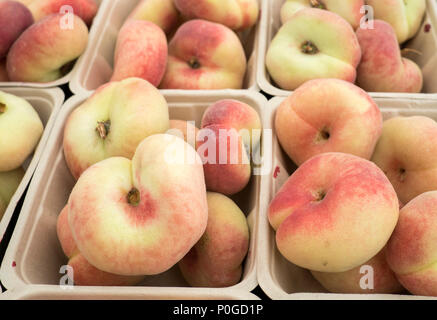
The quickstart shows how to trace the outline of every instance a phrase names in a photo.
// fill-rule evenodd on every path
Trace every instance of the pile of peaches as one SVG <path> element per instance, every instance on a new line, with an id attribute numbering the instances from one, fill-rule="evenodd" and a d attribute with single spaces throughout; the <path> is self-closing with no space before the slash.
<path id="1" fill-rule="evenodd" d="M 298 168 L 278 191 L 268 208 L 268 219 L 276 234 L 277 249 L 288 261 L 309 271 L 328 291 L 336 293 L 403 293 L 407 291 L 416 295 L 437 296 L 437 275 L 436 271 L 437 251 L 437 174 L 437 123 L 427 116 L 395 117 L 384 122 L 380 109 L 366 91 L 385 92 L 420 92 L 423 84 L 421 70 L 415 63 L 401 56 L 400 45 L 414 36 L 422 23 L 426 6 L 425 1 L 331 1 L 289 1 L 283 4 L 281 14 L 283 25 L 273 40 L 267 53 L 266 64 L 272 78 L 282 89 L 295 90 L 276 110 L 275 128 L 281 147 Z M 364 10 L 359 10 L 366 3 L 375 19 L 363 18 Z M 372 281 L 370 287 L 363 274 L 371 269 Z"/>
<path id="2" fill-rule="evenodd" d="M 97 12 L 98 7 L 94 0 L 78 0 L 72 1 L 50 0 L 26 0 L 10 1 L 0 1 L 0 81 L 27 82 L 47 83 L 59 79 L 70 71 L 75 60 L 85 51 L 88 41 L 88 28 Z M 73 10 L 74 14 L 66 15 L 67 7 Z"/>
<path id="3" fill-rule="evenodd" d="M 206 1 L 178 0 L 141 0 L 127 18 L 118 35 L 114 56 L 114 68 L 111 81 L 116 81 L 132 77 L 137 77 L 147 80 L 155 86 L 164 89 L 242 89 L 247 67 L 247 57 L 240 38 L 244 32 L 251 29 L 259 18 L 259 7 L 258 0 L 237 1 L 231 0 L 218 3 Z M 57 80 L 70 71 L 76 59 L 85 51 L 88 41 L 88 30 L 98 9 L 96 0 L 19 0 L 17 1 L 0 1 L 0 81 L 29 82 L 45 83 Z"/>
<path id="4" fill-rule="evenodd" d="M 101 87 L 88 99 L 71 113 L 65 125 L 63 147 L 66 163 L 72 175 L 77 181 L 65 207 L 59 216 L 57 227 L 58 238 L 74 272 L 74 284 L 79 285 L 133 285 L 141 282 L 145 276 L 161 274 L 177 264 L 188 284 L 200 287 L 227 287 L 239 283 L 242 275 L 242 264 L 247 254 L 249 245 L 249 230 L 246 216 L 230 197 L 244 190 L 251 178 L 251 165 L 246 151 L 259 144 L 260 135 L 251 132 L 262 128 L 258 113 L 250 106 L 236 100 L 220 100 L 210 106 L 203 115 L 200 131 L 193 123 L 179 120 L 170 120 L 167 102 L 158 89 L 144 79 L 129 78 L 121 81 L 113 81 Z M 239 134 L 247 131 L 249 135 Z"/>
<path id="5" fill-rule="evenodd" d="M 155 86 L 164 89 L 208 90 L 213 89 L 242 89 L 247 67 L 247 59 L 241 39 L 244 32 L 251 29 L 258 20 L 259 12 L 258 0 L 236 1 L 153 0 L 143 0 L 138 3 L 123 25 L 118 35 L 114 56 L 114 68 L 111 80 L 119 80 L 131 77 L 139 77 L 147 80 Z"/>
<path id="6" fill-rule="evenodd" d="M 344 80 L 332 79 L 317 79 L 306 82 L 281 104 L 276 111 L 275 127 L 281 147 L 298 168 L 280 189 L 269 206 L 268 215 L 271 226 L 276 232 L 277 248 L 286 259 L 296 265 L 309 270 L 318 281 L 329 291 L 337 293 L 402 293 L 406 289 L 412 294 L 437 296 L 437 277 L 436 270 L 437 248 L 437 122 L 426 116 L 394 117 L 383 122 L 381 111 L 373 100 L 364 90 Z M 370 288 L 363 279 L 366 268 L 371 268 L 372 278 Z"/>
<path id="7" fill-rule="evenodd" d="M 25 172 L 23 166 L 36 148 L 44 130 L 44 126 L 38 114 L 30 103 L 20 97 L 0 91 L 0 221 L 5 213 L 9 203 L 24 176 Z"/>
<path id="8" fill-rule="evenodd" d="M 245 189 L 250 182 L 252 170 L 250 155 L 253 148 L 259 148 L 261 136 L 261 121 L 257 111 L 247 104 L 234 100 L 221 100 L 211 105 L 203 116 L 200 130 L 193 123 L 169 119 L 168 103 L 156 87 L 193 89 L 242 88 L 247 63 L 243 46 L 235 30 L 241 31 L 252 27 L 258 19 L 259 7 L 256 0 L 239 3 L 228 0 L 218 12 L 206 2 L 200 5 L 195 1 L 144 0 L 138 3 L 119 32 L 114 57 L 114 71 L 110 82 L 97 89 L 93 95 L 73 111 L 65 126 L 63 145 L 66 163 L 77 183 L 58 219 L 57 232 L 62 248 L 73 268 L 75 285 L 130 285 L 141 283 L 145 276 L 160 274 L 178 264 L 188 284 L 195 286 L 222 287 L 235 285 L 241 280 L 243 263 L 248 251 L 250 234 L 246 216 L 231 198 Z M 0 45 L 4 48 L 5 71 L 10 81 L 48 82 L 59 78 L 65 66 L 82 53 L 86 46 L 89 25 L 98 9 L 94 0 L 29 0 L 22 3 L 11 1 L 0 1 L 0 12 L 4 18 Z M 23 121 L 12 121 L 24 101 L 1 94 L 0 99 L 0 131 L 7 141 L 28 135 Z M 3 148 L 0 141 L 1 160 L 8 162 L 21 146 L 8 144 L 9 149 Z M 8 185 L 8 198 L 0 204 L 5 208 L 17 186 L 2 178 Z M 29 145 L 27 157 L 37 143 L 41 135 L 32 134 L 34 141 L 19 138 Z M 57 13 L 65 5 L 72 5 L 74 16 Z M 167 35 L 172 35 L 172 41 L 167 46 Z M 74 25 L 69 30 L 67 17 Z M 14 28 L 5 27 L 15 21 Z"/>
<path id="9" fill-rule="evenodd" d="M 274 37 L 268 49 L 265 64 L 272 79 L 281 89 L 294 90 L 310 79 L 335 78 L 355 83 L 367 92 L 395 92 L 418 93 L 422 91 L 423 79 L 421 69 L 411 60 L 403 58 L 402 54 L 408 52 L 419 55 L 422 53 L 408 48 L 408 41 L 416 35 L 422 23 L 426 8 L 426 0 L 401 1 L 383 0 L 352 0 L 348 1 L 326 0 L 286 0 L 280 11 L 282 26 Z M 404 47 L 401 51 L 400 46 Z"/>

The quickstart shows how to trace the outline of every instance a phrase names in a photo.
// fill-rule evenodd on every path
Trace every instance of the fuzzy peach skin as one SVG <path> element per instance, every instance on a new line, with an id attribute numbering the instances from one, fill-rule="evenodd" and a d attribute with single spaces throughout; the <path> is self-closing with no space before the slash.
<path id="1" fill-rule="evenodd" d="M 242 264 L 247 254 L 249 246 L 249 230 L 246 217 L 237 205 L 229 198 L 221 194 L 217 193 L 208 192 L 207 196 L 208 206 L 208 222 L 206 230 L 201 239 L 179 263 L 178 265 L 186 281 L 193 287 L 229 287 L 235 285 L 241 280 L 242 272 Z"/>
<path id="2" fill-rule="evenodd" d="M 398 43 L 402 43 L 411 38 L 418 32 L 424 16 L 426 8 L 426 0 L 366 0 L 366 3 L 373 7 L 374 18 L 386 21 L 394 28 L 398 42 Z"/>
<path id="3" fill-rule="evenodd" d="M 176 29 L 179 24 L 180 20 L 179 12 L 177 10 L 174 5 L 173 0 L 141 0 L 131 13 L 128 18 L 128 19 L 140 20 L 144 20 L 152 22 L 159 26 L 166 34 L 170 34 Z"/>
<path id="4" fill-rule="evenodd" d="M 285 258 L 296 265 L 310 270 L 322 272 L 344 272 L 361 265 L 376 255 L 387 243 L 397 223 L 399 211 L 399 205 L 396 193 L 389 181 L 378 167 L 369 161 L 352 155 L 339 153 L 325 153 L 314 157 L 303 164 L 287 181 L 279 191 L 269 206 L 268 217 L 271 225 L 276 231 L 276 241 L 278 249 Z"/>
<path id="5" fill-rule="evenodd" d="M 215 23 L 202 20 L 192 20 L 183 24 L 176 32 L 169 45 L 169 55 L 167 69 L 163 80 L 161 84 L 161 89 L 241 89 L 243 85 L 243 81 L 247 65 L 244 49 L 237 35 L 231 30 L 225 26 Z"/>
<path id="6" fill-rule="evenodd" d="M 409 291 L 413 294 L 427 296 L 437 296 L 437 235 L 435 231 L 437 227 L 437 191 L 432 191 L 420 195 L 412 200 L 400 210 L 399 222 L 388 244 L 387 249 L 386 258 L 389 265 L 396 275 L 401 284 Z"/>
<path id="7" fill-rule="evenodd" d="M 203 116 L 201 125 L 202 129 L 198 138 L 200 141 L 198 150 L 205 164 L 205 177 L 208 189 L 228 195 L 232 195 L 241 191 L 246 186 L 250 179 L 251 168 L 249 158 L 253 151 L 259 147 L 262 127 L 260 118 L 256 110 L 247 104 L 233 99 L 223 99 L 211 105 L 205 112 Z M 216 157 L 209 153 L 215 149 Z M 212 138 L 205 139 L 205 133 Z M 205 153 L 204 146 L 208 149 Z"/>
<path id="8" fill-rule="evenodd" d="M 33 24 L 34 20 L 33 19 L 32 14 L 26 6 L 18 2 L 14 1 L 1 1 L 0 4 L 0 59 L 5 58 L 10 48 L 15 41 L 21 34 L 23 31 Z"/>
<path id="9" fill-rule="evenodd" d="M 6 68 L 6 59 L 2 59 L 4 60 L 0 60 L 0 82 L 5 82 L 9 81 L 9 80 Z"/>
<path id="10" fill-rule="evenodd" d="M 172 134 L 177 136 L 183 139 L 188 143 L 194 148 L 197 149 L 197 139 L 199 131 L 199 130 L 195 125 L 194 121 L 192 122 L 181 120 L 170 120 L 170 127 L 169 131 L 167 131 L 168 134 Z"/>
<path id="11" fill-rule="evenodd" d="M 311 272 L 315 279 L 319 281 L 325 289 L 333 293 L 360 294 L 393 294 L 400 293 L 404 290 L 393 272 L 389 267 L 386 261 L 385 254 L 386 250 L 384 248 L 374 257 L 362 265 L 351 270 L 344 272 L 337 273 Z M 372 288 L 368 288 L 368 278 L 372 278 Z M 372 268 L 372 272 L 370 273 L 368 268 Z"/>
<path id="12" fill-rule="evenodd" d="M 212 125 L 222 125 L 227 127 L 236 129 L 238 133 L 242 136 L 243 142 L 247 151 L 255 149 L 258 145 L 260 141 L 262 127 L 260 117 L 257 111 L 249 105 L 240 101 L 231 99 L 223 99 L 211 105 L 205 112 L 202 119 L 202 128 Z"/>
<path id="13" fill-rule="evenodd" d="M 389 179 L 394 187 L 398 195 L 401 202 L 405 204 L 422 193 L 429 191 L 437 190 L 437 124 L 433 119 L 422 116 L 415 116 L 411 117 L 395 117 L 384 122 L 382 135 L 376 147 L 372 160 L 382 169 Z"/>
<path id="14" fill-rule="evenodd" d="M 314 8 L 328 10 L 335 13 L 339 15 L 349 22 L 355 31 L 359 27 L 363 14 L 360 12 L 362 7 L 364 6 L 364 0 L 348 0 L 344 1 L 332 0 L 287 0 L 283 5 L 280 12 L 281 20 L 283 24 L 290 20 L 293 14 L 299 10 L 303 8 Z"/>
<path id="15" fill-rule="evenodd" d="M 37 146 L 43 132 L 44 127 L 38 114 L 29 102 L 24 99 L 17 96 L 0 91 L 0 172 L 11 171 L 21 167 L 24 162 L 32 153 Z"/>
<path id="16" fill-rule="evenodd" d="M 97 3 L 93 0 L 29 0 L 27 4 L 28 7 L 32 13 L 35 21 L 39 21 L 49 15 L 59 13 L 66 13 L 60 10 L 65 6 L 69 6 L 73 9 L 73 13 L 79 17 L 89 26 L 90 26 L 94 18 L 97 13 L 98 8 Z"/>
<path id="17" fill-rule="evenodd" d="M 221 125 L 209 125 L 200 130 L 198 136 L 198 152 L 204 164 L 205 180 L 208 191 L 218 192 L 230 196 L 242 191 L 250 181 L 251 173 L 251 167 L 249 158 L 242 139 L 236 129 Z"/>
<path id="18" fill-rule="evenodd" d="M 387 23 L 381 20 L 374 20 L 374 29 L 357 29 L 357 35 L 362 51 L 362 59 L 358 69 L 357 84 L 365 90 L 375 92 L 400 92 L 417 93 L 421 92 L 423 84 L 423 78 L 421 70 L 417 64 L 410 60 L 402 57 L 400 49 L 393 28 Z"/>
<path id="19" fill-rule="evenodd" d="M 73 281 L 75 285 L 84 286 L 132 286 L 142 281 L 144 277 L 142 276 L 124 276 L 108 273 L 100 270 L 91 265 L 78 250 L 71 231 L 68 220 L 68 205 L 61 211 L 57 221 L 57 234 L 64 253 L 69 258 L 68 265 L 73 268 Z"/>
<path id="20" fill-rule="evenodd" d="M 279 142 L 288 155 L 296 164 L 300 165 L 315 155 L 326 152 L 340 152 L 352 154 L 370 160 L 382 130 L 383 121 L 381 113 L 377 105 L 367 93 L 358 87 L 346 81 L 335 79 L 317 79 L 308 81 L 291 94 L 277 109 L 275 119 L 275 127 Z"/>
<path id="21" fill-rule="evenodd" d="M 169 115 L 167 102 L 160 92 L 146 80 L 135 78 L 130 78 L 119 82 L 112 82 L 102 86 L 88 99 L 71 113 L 65 125 L 63 143 L 65 159 L 72 174 L 76 179 L 90 166 L 108 157 L 120 156 L 131 159 L 141 141 L 152 134 L 163 133 L 169 129 Z"/>
<path id="22" fill-rule="evenodd" d="M 33 1 L 35 0 L 16 0 L 14 1 L 19 2 L 27 6 Z"/>
<path id="23" fill-rule="evenodd" d="M 93 165 L 80 177 L 69 198 L 69 224 L 78 248 L 86 260 L 100 270 L 121 275 L 151 275 L 165 272 L 182 259 L 202 236 L 207 226 L 208 212 L 204 175 L 201 160 L 194 149 L 182 139 L 168 134 L 157 134 L 146 138 L 139 146 L 132 160 L 120 157 L 110 158 Z"/>
<path id="24" fill-rule="evenodd" d="M 259 7 L 258 0 L 173 0 L 176 7 L 185 17 L 202 19 L 222 24 L 234 30 L 242 30 L 252 27 L 257 22 L 259 14 Z"/>
<path id="25" fill-rule="evenodd" d="M 322 9 L 304 8 L 295 13 L 290 20 L 281 27 L 269 46 L 266 57 L 266 66 L 270 75 L 277 85 L 286 90 L 294 90 L 308 80 L 320 78 L 336 78 L 352 82 L 356 80 L 356 69 L 361 58 L 361 50 L 354 31 L 349 23 L 337 14 Z"/>
<path id="26" fill-rule="evenodd" d="M 17 189 L 20 183 L 24 176 L 24 172 L 23 168 L 19 168 L 12 171 L 4 172 L 0 172 L 0 222 L 7 208 L 10 201 Z"/>
<path id="27" fill-rule="evenodd" d="M 148 81 L 156 87 L 160 84 L 166 70 L 168 53 L 167 42 L 165 34 L 158 26 L 151 22 L 139 20 L 128 20 L 121 29 L 118 35 L 114 59 L 114 70 L 111 81 L 120 81 L 132 77 L 136 77 L 144 79 Z"/>
<path id="28" fill-rule="evenodd" d="M 62 23 L 63 15 L 59 14 L 54 14 L 43 19 L 33 25 L 24 31 L 11 48 L 7 58 L 7 69 L 9 77 L 11 81 L 25 82 L 49 82 L 57 80 L 63 76 L 63 72 L 62 68 L 80 56 L 85 50 L 88 40 L 88 31 L 87 27 L 79 17 L 73 15 L 73 29 L 61 29 Z"/>

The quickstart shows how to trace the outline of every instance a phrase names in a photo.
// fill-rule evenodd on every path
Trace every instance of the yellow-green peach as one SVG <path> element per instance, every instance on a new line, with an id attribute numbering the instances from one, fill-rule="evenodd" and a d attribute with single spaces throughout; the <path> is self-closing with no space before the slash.
<path id="1" fill-rule="evenodd" d="M 308 80 L 320 78 L 336 78 L 348 81 L 353 83 L 356 78 L 356 69 L 361 58 L 361 50 L 356 35 L 350 24 L 337 14 L 325 10 L 309 8 L 304 8 L 295 13 L 280 29 L 269 46 L 266 57 L 266 64 L 268 72 L 276 84 L 284 90 L 294 90 Z"/>
<path id="2" fill-rule="evenodd" d="M 426 7 L 426 0 L 411 0 L 407 1 L 403 0 L 366 0 L 366 3 L 372 7 L 373 9 L 374 18 L 386 21 L 394 28 L 399 43 L 403 43 L 414 36 L 418 31 L 422 22 Z"/>
<path id="3" fill-rule="evenodd" d="M 63 142 L 65 159 L 72 174 L 76 179 L 90 166 L 109 157 L 120 156 L 130 159 L 132 158 L 138 145 L 147 137 L 154 134 L 166 132 L 169 128 L 169 115 L 167 102 L 160 92 L 152 85 L 145 80 L 137 78 L 131 78 L 118 82 L 112 82 L 102 86 L 88 99 L 71 113 L 65 125 Z"/>
<path id="4" fill-rule="evenodd" d="M 0 172 L 11 171 L 20 167 L 36 148 L 44 130 L 44 126 L 38 114 L 29 102 L 20 97 L 0 91 Z"/>

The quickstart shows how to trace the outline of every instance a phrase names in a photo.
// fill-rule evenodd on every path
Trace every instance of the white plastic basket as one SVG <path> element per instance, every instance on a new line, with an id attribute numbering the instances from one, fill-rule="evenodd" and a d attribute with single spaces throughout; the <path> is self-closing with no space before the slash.
<path id="1" fill-rule="evenodd" d="M 294 171 L 296 167 L 282 149 L 274 132 L 273 139 L 273 172 L 271 176 L 262 176 L 261 181 L 260 210 L 257 251 L 258 259 L 257 265 L 258 273 L 258 280 L 261 287 L 268 296 L 273 299 L 305 300 L 312 299 L 322 300 L 337 299 L 345 300 L 352 299 L 381 299 L 385 300 L 394 299 L 424 299 L 425 297 L 406 295 L 374 294 L 359 295 L 355 294 L 335 294 L 329 293 L 314 279 L 309 271 L 296 266 L 288 261 L 281 255 L 276 246 L 274 229 L 270 226 L 267 214 L 269 205 L 283 184 Z M 376 98 L 375 100 L 383 114 L 384 120 L 400 115 L 405 116 L 421 115 L 430 117 L 437 121 L 437 114 L 436 101 L 430 100 L 404 99 L 388 99 Z M 263 124 L 274 128 L 274 122 L 276 110 L 286 97 L 277 97 L 269 101 Z M 437 298 L 425 298 L 429 299 L 437 299 Z"/>
<path id="2" fill-rule="evenodd" d="M 34 107 L 38 114 L 44 125 L 44 132 L 37 147 L 34 152 L 25 162 L 23 166 L 26 171 L 24 176 L 20 184 L 10 202 L 3 217 L 0 221 L 0 241 L 2 240 L 17 205 L 28 185 L 43 154 L 43 150 L 49 139 L 51 131 L 54 125 L 56 117 L 64 100 L 64 94 L 59 88 L 45 89 L 21 88 L 0 88 L 3 91 L 20 97 L 25 99 Z"/>
<path id="3" fill-rule="evenodd" d="M 136 6 L 140 0 L 103 0 L 101 9 L 102 13 L 96 19 L 95 37 L 90 45 L 79 61 L 70 82 L 70 89 L 75 94 L 91 92 L 110 80 L 113 72 L 113 66 L 114 54 L 118 33 L 128 16 Z M 250 30 L 239 34 L 241 40 L 246 51 L 246 55 L 248 59 L 248 66 L 243 88 L 255 91 L 259 91 L 256 81 L 256 76 L 255 67 L 257 51 L 257 41 L 260 33 L 259 22 L 257 25 Z M 187 92 L 187 90 L 162 90 L 170 92 L 174 91 Z M 224 90 L 209 90 L 210 94 L 213 91 L 226 91 Z"/>
<path id="4" fill-rule="evenodd" d="M 56 235 L 56 221 L 61 210 L 65 205 L 75 182 L 65 162 L 62 147 L 64 126 L 69 114 L 90 95 L 82 94 L 71 98 L 66 102 L 58 116 L 42 158 L 29 189 L 13 235 L 0 268 L 0 280 L 9 291 L 24 288 L 43 294 L 48 290 L 52 292 L 59 289 L 59 282 L 63 274 L 59 273 L 60 267 L 68 262 L 63 253 Z M 256 271 L 256 243 L 259 206 L 260 176 L 254 176 L 247 188 L 233 198 L 247 216 L 251 237 L 248 255 L 244 264 L 242 280 L 236 286 L 221 289 L 203 288 L 189 288 L 176 266 L 161 275 L 147 277 L 141 286 L 111 289 L 100 287 L 75 287 L 74 292 L 78 295 L 90 295 L 94 298 L 108 297 L 116 293 L 115 297 L 141 298 L 145 295 L 163 298 L 172 297 L 178 292 L 188 297 L 192 295 L 204 298 L 231 295 L 241 292 L 249 293 L 257 286 Z M 256 92 L 241 92 L 230 95 L 226 93 L 209 94 L 205 92 L 196 94 L 174 94 L 168 93 L 164 95 L 169 105 L 170 119 L 194 120 L 199 127 L 204 112 L 212 103 L 225 98 L 236 99 L 253 106 L 263 118 L 263 111 L 267 102 L 264 96 Z M 263 138 L 262 145 L 271 142 Z"/>
<path id="5" fill-rule="evenodd" d="M 14 290 L 10 290 L 0 296 L 0 300 L 163 300 L 235 300 L 260 300 L 258 297 L 251 293 L 234 290 L 231 292 L 224 291 L 211 293 L 206 296 L 204 290 L 194 288 L 188 292 L 183 288 L 174 288 L 171 291 L 165 288 L 156 288 L 152 291 L 146 291 L 139 287 L 130 287 L 106 288 L 102 290 L 92 287 L 81 288 L 80 291 L 76 288 L 64 290 L 58 287 L 36 286 L 27 286 Z M 98 289 L 98 294 L 95 293 Z"/>
<path id="6" fill-rule="evenodd" d="M 435 0 L 427 0 L 427 12 L 422 25 L 417 35 L 406 44 L 408 48 L 417 50 L 422 53 L 419 55 L 412 53 L 407 56 L 417 63 L 422 70 L 424 78 L 424 84 L 423 93 L 416 94 L 404 93 L 384 93 L 378 92 L 369 94 L 373 97 L 392 98 L 396 97 L 422 99 L 437 98 L 437 79 L 435 76 L 435 70 L 437 70 L 437 5 Z M 260 25 L 261 31 L 259 36 L 256 73 L 257 82 L 261 90 L 273 96 L 289 96 L 291 91 L 284 90 L 277 86 L 271 78 L 267 70 L 265 63 L 266 54 L 272 40 L 281 26 L 280 10 L 285 0 L 262 0 L 262 11 Z M 430 25 L 431 29 L 427 33 L 425 30 L 425 25 Z"/>
<path id="7" fill-rule="evenodd" d="M 5 87 L 20 87 L 41 88 L 49 88 L 58 87 L 62 85 L 66 84 L 71 80 L 73 75 L 78 67 L 81 57 L 80 57 L 70 72 L 61 78 L 54 81 L 44 83 L 32 82 L 0 82 L 0 88 Z M 99 5 L 99 9 L 96 15 L 90 28 L 87 49 L 94 43 L 97 35 L 98 26 L 97 25 L 98 21 L 102 21 L 102 18 L 98 18 L 102 15 L 101 4 L 102 0 L 93 0 Z"/>

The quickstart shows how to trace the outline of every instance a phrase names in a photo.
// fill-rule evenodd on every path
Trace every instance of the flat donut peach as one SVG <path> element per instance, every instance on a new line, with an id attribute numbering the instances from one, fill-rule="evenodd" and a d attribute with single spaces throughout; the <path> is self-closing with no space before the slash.
<path id="1" fill-rule="evenodd" d="M 202 162 L 194 149 L 182 139 L 168 134 L 156 134 L 145 139 L 139 146 L 132 160 L 120 157 L 109 158 L 92 166 L 81 175 L 70 196 L 68 219 L 72 234 L 78 249 L 85 259 L 98 269 L 110 273 L 127 276 L 150 275 L 158 274 L 168 270 L 183 258 L 202 236 L 207 226 L 208 212 L 205 183 Z M 191 163 L 185 159 L 192 159 Z"/>
<path id="2" fill-rule="evenodd" d="M 382 115 L 377 105 L 367 93 L 358 87 L 348 82 L 336 79 L 318 79 L 306 82 L 289 96 L 277 109 L 275 119 L 275 127 L 280 144 L 292 160 L 298 165 L 318 154 L 328 152 L 339 152 L 352 154 L 370 160 L 376 144 L 382 132 Z"/>
<path id="3" fill-rule="evenodd" d="M 340 153 L 324 153 L 310 159 L 297 169 L 282 187 L 269 206 L 268 216 L 271 225 L 276 231 L 276 243 L 279 250 L 285 258 L 296 265 L 313 271 L 326 272 L 344 272 L 363 264 L 381 251 L 389 239 L 397 223 L 399 211 L 399 202 L 395 191 L 383 172 L 372 162 L 352 155 Z"/>

